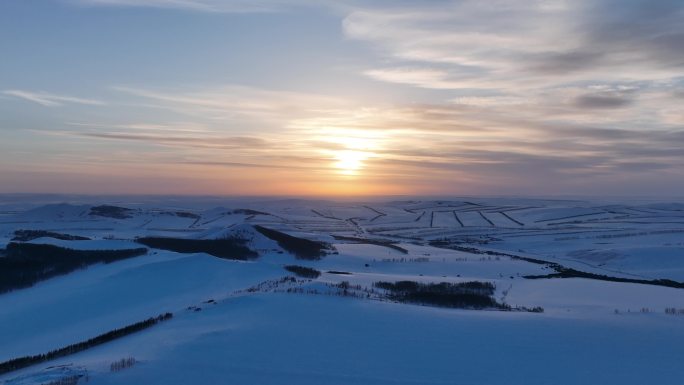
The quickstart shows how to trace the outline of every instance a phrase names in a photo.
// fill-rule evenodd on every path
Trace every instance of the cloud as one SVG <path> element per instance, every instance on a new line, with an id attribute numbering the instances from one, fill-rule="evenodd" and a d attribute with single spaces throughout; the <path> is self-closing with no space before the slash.
<path id="1" fill-rule="evenodd" d="M 431 68 L 421 68 L 402 67 L 398 68 L 388 68 L 368 70 L 363 74 L 374 79 L 387 82 L 412 85 L 423 88 L 434 89 L 452 89 L 475 88 L 484 88 L 488 86 L 482 82 L 476 83 L 471 80 L 463 73 L 467 71 L 464 67 L 459 74 L 443 70 Z"/>
<path id="2" fill-rule="evenodd" d="M 136 7 L 163 8 L 185 10 L 204 12 L 229 13 L 249 13 L 272 12 L 298 6 L 309 5 L 315 5 L 315 2 L 307 0 L 69 0 L 72 2 L 87 6 L 103 6 Z"/>
<path id="3" fill-rule="evenodd" d="M 58 95 L 45 92 L 35 92 L 19 90 L 3 90 L 3 94 L 30 101 L 34 102 L 47 107 L 63 106 L 65 104 L 69 104 L 100 105 L 105 105 L 105 103 L 98 100 L 81 98 L 64 95 Z"/>
<path id="4" fill-rule="evenodd" d="M 615 188 L 623 177 L 635 182 L 655 173 L 667 173 L 675 178 L 684 168 L 684 127 L 666 126 L 656 115 L 647 121 L 634 107 L 637 100 L 644 105 L 659 105 L 674 99 L 678 84 L 662 85 L 605 82 L 554 89 L 550 92 L 456 97 L 443 102 L 412 104 L 378 104 L 371 106 L 315 94 L 287 92 L 232 85 L 187 89 L 154 89 L 142 87 L 119 87 L 114 89 L 133 98 L 130 102 L 149 110 L 149 120 L 131 121 L 72 122 L 69 129 L 41 131 L 41 134 L 99 142 L 94 148 L 114 149 L 105 157 L 94 151 L 87 164 L 131 164 L 132 160 L 163 168 L 182 167 L 207 173 L 221 173 L 217 168 L 254 170 L 250 175 L 277 179 L 286 176 L 293 183 L 321 183 L 335 178 L 336 155 L 343 151 L 362 151 L 366 155 L 358 183 L 449 189 L 454 180 L 468 181 L 479 189 L 503 188 L 507 191 L 528 191 L 544 184 L 545 192 L 552 193 L 549 180 L 557 191 L 580 192 L 584 188 Z M 111 116 L 126 120 L 125 107 L 110 104 Z M 612 99 L 606 104 L 605 98 L 631 101 L 617 109 Z M 159 108 L 172 112 L 159 115 Z M 68 157 L 60 162 L 76 161 Z"/>
<path id="5" fill-rule="evenodd" d="M 589 94 L 580 96 L 575 101 L 575 105 L 581 108 L 600 109 L 605 109 L 620 108 L 628 106 L 632 103 L 631 99 L 626 97 L 609 95 L 595 95 Z"/>
<path id="6" fill-rule="evenodd" d="M 347 100 L 322 95 L 283 91 L 277 91 L 231 84 L 217 87 L 195 88 L 152 89 L 139 87 L 117 86 L 112 88 L 117 91 L 129 94 L 151 102 L 157 103 L 159 107 L 194 116 L 201 116 L 206 119 L 235 121 L 244 118 L 253 120 L 279 122 L 291 116 L 321 109 L 334 108 L 349 104 Z"/>
<path id="7" fill-rule="evenodd" d="M 521 97 L 511 96 L 471 96 L 467 97 L 459 97 L 451 100 L 454 104 L 470 106 L 485 107 L 500 106 L 521 105 L 530 103 L 531 101 Z"/>
<path id="8" fill-rule="evenodd" d="M 70 134 L 79 136 L 103 139 L 137 141 L 146 142 L 154 144 L 188 147 L 225 149 L 242 149 L 240 150 L 267 148 L 269 147 L 268 142 L 260 138 L 248 137 L 205 137 L 177 136 L 142 134 L 135 134 L 112 132 L 103 133 L 93 132 L 71 132 Z"/>
<path id="9" fill-rule="evenodd" d="M 387 61 L 394 62 L 395 66 L 366 69 L 363 73 L 376 79 L 421 87 L 431 84 L 438 88 L 459 89 L 478 85 L 483 88 L 515 89 L 520 90 L 558 87 L 569 83 L 592 82 L 649 81 L 680 77 L 684 66 L 684 5 L 681 1 L 665 0 L 656 6 L 651 0 L 622 0 L 530 1 L 501 0 L 493 2 L 462 0 L 431 3 L 387 9 L 357 9 L 343 20 L 343 29 L 347 37 L 369 43 Z M 408 65 L 417 65 L 420 71 L 413 73 L 403 70 Z"/>

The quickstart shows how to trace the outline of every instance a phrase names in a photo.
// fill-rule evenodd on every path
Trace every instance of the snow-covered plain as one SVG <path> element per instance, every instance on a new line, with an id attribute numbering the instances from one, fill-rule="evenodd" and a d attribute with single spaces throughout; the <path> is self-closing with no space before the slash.
<path id="1" fill-rule="evenodd" d="M 684 315 L 665 314 L 665 308 L 684 309 L 684 289 L 581 278 L 526 279 L 522 276 L 554 273 L 548 267 L 506 255 L 554 262 L 580 271 L 622 278 L 684 280 L 684 206 L 676 203 L 611 204 L 576 201 L 471 198 L 449 201 L 340 202 L 299 200 L 233 201 L 203 203 L 191 202 L 119 202 L 125 215 L 97 216 L 92 204 L 11 205 L 0 217 L 0 249 L 12 241 L 15 230 L 43 230 L 91 238 L 79 241 L 42 237 L 27 241 L 84 250 L 140 248 L 134 238 L 148 235 L 204 239 L 214 239 L 234 235 L 249 239 L 247 245 L 261 255 L 253 261 L 224 260 L 202 253 L 188 254 L 152 249 L 143 256 L 88 268 L 40 282 L 33 287 L 0 294 L 0 360 L 41 353 L 75 343 L 164 312 L 174 312 L 173 320 L 85 351 L 0 376 L 5 384 L 46 384 L 73 374 L 87 374 L 88 384 L 684 384 Z M 449 309 L 381 301 L 374 297 L 344 296 L 335 286 L 342 281 L 368 289 L 374 282 L 401 280 L 428 282 L 488 281 L 497 285 L 495 298 L 513 306 L 544 307 L 544 312 Z M 255 224 L 304 238 L 332 243 L 337 251 L 317 261 L 299 260 L 253 229 Z M 312 267 L 324 273 L 317 279 L 275 283 L 291 274 L 282 267 L 288 263 Z M 110 371 L 110 363 L 132 356 L 138 363 L 121 371 Z"/>

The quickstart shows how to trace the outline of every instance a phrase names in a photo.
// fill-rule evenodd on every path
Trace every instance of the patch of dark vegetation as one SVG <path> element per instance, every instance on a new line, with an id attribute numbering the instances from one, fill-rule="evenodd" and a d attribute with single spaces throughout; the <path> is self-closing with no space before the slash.
<path id="1" fill-rule="evenodd" d="M 480 216 L 486 221 L 488 222 L 490 226 L 495 227 L 495 225 L 490 219 L 485 216 L 483 212 L 479 211 L 477 211 Z"/>
<path id="2" fill-rule="evenodd" d="M 590 216 L 596 215 L 603 214 L 603 212 L 595 212 L 593 213 L 577 214 L 575 215 L 567 216 L 556 218 L 546 219 L 536 220 L 533 222 L 537 223 L 550 222 L 554 221 L 559 220 L 574 218 Z"/>
<path id="3" fill-rule="evenodd" d="M 505 253 L 455 245 L 446 240 L 434 240 L 429 242 L 431 246 L 446 248 L 476 254 L 480 254 L 498 256 L 506 256 L 514 259 L 545 266 L 556 271 L 556 273 L 541 275 L 531 275 L 523 276 L 523 278 L 530 279 L 572 278 L 582 278 L 613 282 L 617 282 L 643 284 L 684 289 L 684 282 L 679 282 L 667 279 L 657 279 L 651 280 L 639 279 L 616 277 L 586 272 L 581 271 L 566 267 L 558 263 L 527 257 Z"/>
<path id="4" fill-rule="evenodd" d="M 501 256 L 509 257 L 515 259 L 526 261 L 531 263 L 545 265 L 553 265 L 550 262 L 543 260 L 526 257 L 517 256 L 512 254 L 488 250 L 482 250 L 475 247 L 466 246 L 462 246 L 447 239 L 437 239 L 429 241 L 430 246 L 454 250 L 478 255 Z M 488 241 L 479 241 L 486 244 Z"/>
<path id="5" fill-rule="evenodd" d="M 280 247 L 295 255 L 295 258 L 309 260 L 319 260 L 329 252 L 335 249 L 329 244 L 324 242 L 316 241 L 295 237 L 288 234 L 261 226 L 255 224 L 254 228 L 264 236 L 277 242 Z"/>
<path id="6" fill-rule="evenodd" d="M 94 216 L 98 216 L 111 218 L 118 219 L 126 219 L 132 217 L 131 213 L 135 211 L 135 210 L 127 208 L 115 206 L 107 205 L 102 205 L 96 206 L 90 209 L 89 215 Z"/>
<path id="7" fill-rule="evenodd" d="M 287 265 L 283 268 L 301 277 L 315 279 L 320 276 L 321 272 L 315 269 L 307 267 L 295 265 Z"/>
<path id="8" fill-rule="evenodd" d="M 32 286 L 37 282 L 57 276 L 67 274 L 75 270 L 84 268 L 90 265 L 98 263 L 109 263 L 120 260 L 139 256 L 147 253 L 147 248 L 112 250 L 76 250 L 52 245 L 10 242 L 4 252 L 4 257 L 0 259 L 0 293 Z"/>
<path id="9" fill-rule="evenodd" d="M 13 359 L 0 363 L 0 374 L 6 373 L 44 362 L 74 354 L 91 348 L 126 336 L 153 326 L 161 322 L 171 319 L 174 315 L 171 313 L 166 313 L 117 329 L 113 330 L 90 339 L 42 354 L 21 357 Z"/>
<path id="10" fill-rule="evenodd" d="M 386 216 L 387 214 L 376 209 L 372 207 L 365 205 L 363 207 L 374 212 L 378 215 L 382 216 Z"/>
<path id="11" fill-rule="evenodd" d="M 199 219 L 201 216 L 199 214 L 188 212 L 179 211 L 177 212 L 172 213 L 177 216 L 177 217 L 193 219 Z"/>
<path id="12" fill-rule="evenodd" d="M 354 237 L 333 235 L 333 239 L 339 240 L 348 241 L 360 244 L 369 244 L 391 248 L 404 254 L 408 254 L 408 250 L 395 244 L 391 240 L 377 239 L 370 239 Z"/>
<path id="13" fill-rule="evenodd" d="M 458 216 L 456 210 L 454 210 L 452 211 L 456 221 L 458 222 L 461 227 L 465 227 L 463 223 L 459 217 Z"/>
<path id="14" fill-rule="evenodd" d="M 312 212 L 317 215 L 324 218 L 336 220 L 342 220 L 341 218 L 335 217 L 331 215 L 326 215 L 314 209 L 311 209 Z"/>
<path id="15" fill-rule="evenodd" d="M 45 237 L 68 241 L 89 240 L 91 239 L 87 237 L 58 233 L 44 230 L 17 230 L 14 232 L 14 236 L 11 241 L 27 242 L 38 238 Z"/>
<path id="16" fill-rule="evenodd" d="M 78 375 L 73 375 L 61 378 L 47 383 L 43 383 L 43 385 L 77 385 L 80 380 L 85 376 L 81 374 Z"/>
<path id="17" fill-rule="evenodd" d="M 242 260 L 247 260 L 257 258 L 258 254 L 246 246 L 246 240 L 241 238 L 203 239 L 194 239 L 163 237 L 142 237 L 135 240 L 137 242 L 152 248 L 167 250 L 182 253 L 206 253 L 223 259 Z"/>
<path id="18" fill-rule="evenodd" d="M 110 364 L 110 372 L 117 372 L 134 366 L 137 362 L 135 358 L 133 357 L 129 357 L 127 358 L 123 358 Z"/>
<path id="19" fill-rule="evenodd" d="M 523 276 L 523 278 L 530 279 L 572 278 L 582 278 L 614 282 L 643 284 L 675 288 L 684 289 L 684 282 L 679 282 L 667 279 L 660 279 L 650 280 L 616 277 L 580 271 L 555 264 L 549 265 L 558 272 L 545 275 L 531 275 Z"/>
<path id="20" fill-rule="evenodd" d="M 330 274 L 343 275 L 352 275 L 352 273 L 344 271 L 339 271 L 331 270 L 326 272 Z"/>
<path id="21" fill-rule="evenodd" d="M 232 214 L 236 214 L 253 215 L 272 215 L 268 213 L 261 211 L 250 209 L 234 209 L 233 211 L 232 209 Z"/>
<path id="22" fill-rule="evenodd" d="M 523 225 L 525 224 L 515 219 L 504 211 L 502 211 L 498 212 L 507 218 L 511 221 L 521 226 L 525 226 Z"/>
<path id="23" fill-rule="evenodd" d="M 476 281 L 456 283 L 443 282 L 439 283 L 421 283 L 413 281 L 401 281 L 397 282 L 374 282 L 376 288 L 387 290 L 389 298 L 398 302 L 454 308 L 477 309 L 488 309 L 511 310 L 509 305 L 497 302 L 493 297 L 496 288 L 493 283 Z"/>

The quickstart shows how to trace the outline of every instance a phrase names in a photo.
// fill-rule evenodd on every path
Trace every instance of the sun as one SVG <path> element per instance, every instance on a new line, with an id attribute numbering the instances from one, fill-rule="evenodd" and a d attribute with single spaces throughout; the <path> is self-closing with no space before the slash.
<path id="1" fill-rule="evenodd" d="M 312 144 L 317 147 L 320 154 L 329 162 L 327 165 L 331 171 L 340 176 L 347 177 L 358 177 L 367 172 L 368 162 L 372 159 L 379 158 L 383 147 L 384 134 L 379 131 L 341 127 L 315 126 L 305 132 Z"/>
<path id="2" fill-rule="evenodd" d="M 362 168 L 364 164 L 363 162 L 369 157 L 369 154 L 363 151 L 349 150 L 340 150 L 335 153 L 335 158 L 337 161 L 334 165 L 338 170 L 341 174 L 351 176 L 357 175 Z"/>

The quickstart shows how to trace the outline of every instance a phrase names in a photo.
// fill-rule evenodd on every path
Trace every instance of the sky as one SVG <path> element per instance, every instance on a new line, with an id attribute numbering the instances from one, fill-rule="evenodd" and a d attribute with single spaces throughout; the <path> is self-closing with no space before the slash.
<path id="1" fill-rule="evenodd" d="M 350 0 L 1 0 L 0 5 L 0 193 L 358 196 L 381 195 L 684 196 L 684 0 L 464 0 L 460 1 Z"/>

